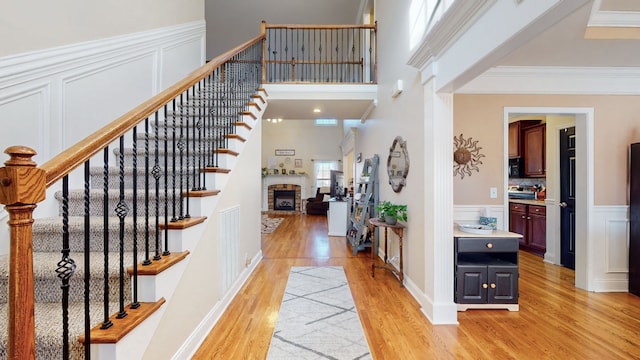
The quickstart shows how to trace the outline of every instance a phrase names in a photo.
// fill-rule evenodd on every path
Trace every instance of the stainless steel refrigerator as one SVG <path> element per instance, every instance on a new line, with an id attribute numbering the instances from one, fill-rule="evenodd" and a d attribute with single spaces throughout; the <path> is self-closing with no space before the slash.
<path id="1" fill-rule="evenodd" d="M 630 210 L 629 214 L 630 218 L 629 260 L 629 292 L 634 294 L 640 297 L 640 143 L 635 143 L 630 145 L 629 164 L 629 200 Z"/>

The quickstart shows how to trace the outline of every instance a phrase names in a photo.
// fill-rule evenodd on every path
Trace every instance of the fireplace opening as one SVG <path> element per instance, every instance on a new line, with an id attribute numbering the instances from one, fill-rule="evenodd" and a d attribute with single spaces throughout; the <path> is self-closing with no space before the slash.
<path id="1" fill-rule="evenodd" d="M 295 211 L 296 207 L 295 197 L 295 190 L 274 190 L 273 198 L 274 200 L 274 210 Z"/>

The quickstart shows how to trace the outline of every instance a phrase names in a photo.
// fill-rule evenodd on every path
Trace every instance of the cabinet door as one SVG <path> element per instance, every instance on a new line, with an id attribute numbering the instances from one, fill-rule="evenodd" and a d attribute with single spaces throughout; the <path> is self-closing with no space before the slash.
<path id="1" fill-rule="evenodd" d="M 508 154 L 509 158 L 516 158 L 521 156 L 520 149 L 520 125 L 517 121 L 509 124 L 508 131 Z"/>
<path id="2" fill-rule="evenodd" d="M 478 304 L 487 302 L 487 290 L 488 286 L 487 279 L 487 269 L 486 265 L 457 265 L 456 286 L 456 303 L 467 303 Z"/>
<path id="3" fill-rule="evenodd" d="M 524 173 L 525 177 L 540 177 L 545 176 L 545 144 L 546 130 L 545 132 L 546 125 L 542 124 L 527 128 L 523 132 Z"/>
<path id="4" fill-rule="evenodd" d="M 488 294 L 487 303 L 518 303 L 518 268 L 516 264 L 511 265 L 491 265 L 487 267 L 487 274 L 489 282 Z"/>
<path id="5" fill-rule="evenodd" d="M 520 204 L 510 203 L 509 223 L 509 231 L 523 235 L 519 240 L 521 245 L 526 245 L 527 241 L 527 218 L 526 213 L 527 205 Z"/>
<path id="6" fill-rule="evenodd" d="M 546 208 L 542 206 L 535 206 L 531 205 L 533 206 L 529 206 L 529 238 L 528 245 L 543 254 L 546 250 Z"/>

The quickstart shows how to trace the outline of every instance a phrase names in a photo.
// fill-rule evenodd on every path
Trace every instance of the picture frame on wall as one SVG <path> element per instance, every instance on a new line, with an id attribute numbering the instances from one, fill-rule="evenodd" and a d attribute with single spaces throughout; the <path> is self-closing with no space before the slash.
<path id="1" fill-rule="evenodd" d="M 302 159 L 295 159 L 294 164 L 296 168 L 301 168 L 303 165 Z"/>
<path id="2" fill-rule="evenodd" d="M 295 149 L 275 149 L 275 155 L 278 156 L 294 156 L 295 154 Z"/>

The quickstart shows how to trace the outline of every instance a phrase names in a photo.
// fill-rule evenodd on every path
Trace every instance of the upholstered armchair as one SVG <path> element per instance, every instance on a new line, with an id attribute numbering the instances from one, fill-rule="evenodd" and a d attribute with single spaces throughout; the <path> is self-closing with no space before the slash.
<path id="1" fill-rule="evenodd" d="M 316 196 L 314 197 L 307 198 L 306 213 L 310 215 L 326 215 L 329 207 L 329 197 L 330 191 L 329 187 L 321 187 L 317 189 Z"/>

